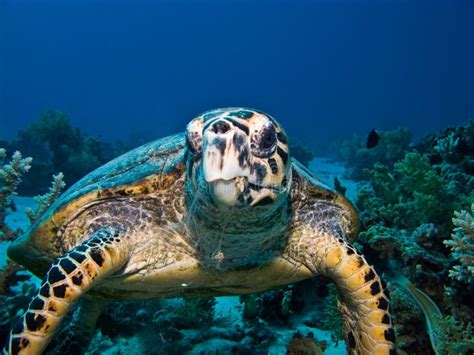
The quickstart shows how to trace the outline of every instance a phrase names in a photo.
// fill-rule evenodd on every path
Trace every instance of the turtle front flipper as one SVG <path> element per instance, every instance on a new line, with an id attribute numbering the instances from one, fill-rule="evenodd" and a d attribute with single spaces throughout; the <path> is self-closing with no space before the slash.
<path id="1" fill-rule="evenodd" d="M 42 282 L 40 289 L 29 305 L 25 313 L 16 323 L 12 329 L 6 345 L 6 353 L 11 354 L 41 354 L 49 343 L 64 317 L 70 309 L 81 296 L 100 281 L 119 270 L 128 259 L 128 254 L 122 240 L 122 235 L 113 229 L 101 229 L 93 234 L 91 238 L 56 260 L 52 265 Z"/>
<path id="2" fill-rule="evenodd" d="M 380 278 L 376 272 L 358 252 L 343 238 L 326 235 L 321 235 L 313 239 L 313 244 L 311 248 L 313 252 L 305 263 L 314 274 L 321 274 L 331 279 L 336 285 L 340 295 L 339 306 L 343 319 L 343 331 L 349 354 L 395 354 L 394 345 L 395 337 L 389 312 L 389 299 L 385 293 Z"/>
<path id="3" fill-rule="evenodd" d="M 45 353 L 52 355 L 71 354 L 84 354 L 92 340 L 95 333 L 98 319 L 105 307 L 107 303 L 88 296 L 84 295 L 79 301 L 71 315 L 65 318 L 64 322 L 64 326 L 59 329 L 46 349 Z"/>

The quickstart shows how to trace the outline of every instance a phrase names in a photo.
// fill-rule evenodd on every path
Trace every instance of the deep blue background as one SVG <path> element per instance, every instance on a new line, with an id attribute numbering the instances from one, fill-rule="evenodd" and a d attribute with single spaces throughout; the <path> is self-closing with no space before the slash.
<path id="1" fill-rule="evenodd" d="M 283 123 L 291 134 L 310 142 L 320 142 L 330 137 L 358 132 L 364 134 L 374 127 L 385 129 L 401 126 L 409 127 L 418 135 L 474 118 L 474 1 L 217 1 L 170 1 L 0 0 L 0 138 L 11 138 L 15 132 L 37 118 L 47 107 L 67 111 L 74 123 L 89 133 L 110 139 L 125 138 L 132 134 L 142 134 L 152 138 L 182 130 L 187 120 L 200 111 L 219 106 L 242 105 L 259 108 L 272 114 Z"/>

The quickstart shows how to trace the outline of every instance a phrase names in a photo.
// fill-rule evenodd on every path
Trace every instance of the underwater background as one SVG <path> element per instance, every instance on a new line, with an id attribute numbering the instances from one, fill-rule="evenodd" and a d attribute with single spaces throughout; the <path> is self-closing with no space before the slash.
<path id="1" fill-rule="evenodd" d="M 202 112 L 216 107 L 249 106 L 272 114 L 290 134 L 292 155 L 316 174 L 321 180 L 349 198 L 359 211 L 363 228 L 355 244 L 387 282 L 399 354 L 468 354 L 474 351 L 472 292 L 474 287 L 474 1 L 308 1 L 232 1 L 158 1 L 0 0 L 0 344 L 4 343 L 12 323 L 25 310 L 40 281 L 21 266 L 6 258 L 6 249 L 59 194 L 89 172 L 129 150 L 154 139 L 183 131 L 188 121 Z M 213 354 L 346 354 L 335 288 L 322 277 L 264 293 L 244 296 L 104 304 L 88 353 Z M 381 139 L 375 147 L 367 148 L 367 136 L 374 128 Z M 46 353 L 64 353 L 64 345 L 56 340 Z M 57 339 L 68 339 L 65 328 Z"/>

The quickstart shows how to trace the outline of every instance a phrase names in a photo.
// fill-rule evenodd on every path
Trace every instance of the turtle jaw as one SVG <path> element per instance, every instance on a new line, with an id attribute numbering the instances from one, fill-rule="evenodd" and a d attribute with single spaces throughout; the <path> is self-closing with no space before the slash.
<path id="1" fill-rule="evenodd" d="M 247 177 L 239 176 L 234 178 L 228 179 L 218 179 L 208 182 L 210 187 L 210 192 L 213 199 L 218 205 L 223 206 L 233 207 L 241 205 L 242 197 L 245 193 L 247 185 Z"/>

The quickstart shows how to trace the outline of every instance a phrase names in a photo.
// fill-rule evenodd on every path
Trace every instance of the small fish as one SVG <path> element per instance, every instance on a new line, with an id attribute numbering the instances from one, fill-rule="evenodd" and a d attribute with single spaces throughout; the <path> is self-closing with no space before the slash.
<path id="1" fill-rule="evenodd" d="M 367 140 L 366 147 L 369 149 L 376 147 L 380 140 L 380 136 L 379 135 L 375 129 L 373 129 L 369 134 L 367 138 Z"/>

